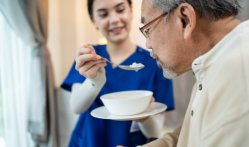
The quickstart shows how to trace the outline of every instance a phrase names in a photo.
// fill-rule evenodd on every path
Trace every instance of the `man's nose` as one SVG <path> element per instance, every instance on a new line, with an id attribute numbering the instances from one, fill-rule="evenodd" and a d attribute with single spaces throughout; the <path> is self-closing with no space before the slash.
<path id="1" fill-rule="evenodd" d="M 148 37 L 146 40 L 146 46 L 148 49 L 152 49 L 152 45 L 150 39 Z"/>

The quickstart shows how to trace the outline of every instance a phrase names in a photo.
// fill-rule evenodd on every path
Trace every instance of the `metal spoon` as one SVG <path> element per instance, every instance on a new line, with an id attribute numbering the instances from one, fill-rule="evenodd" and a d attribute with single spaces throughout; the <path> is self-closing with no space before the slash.
<path id="1" fill-rule="evenodd" d="M 103 59 L 108 62 L 112 64 L 112 65 L 121 68 L 119 69 L 128 70 L 133 70 L 137 71 L 145 67 L 144 66 L 144 65 L 140 63 L 134 63 L 130 65 L 120 65 L 116 64 L 111 61 L 107 59 L 102 57 L 102 59 Z"/>

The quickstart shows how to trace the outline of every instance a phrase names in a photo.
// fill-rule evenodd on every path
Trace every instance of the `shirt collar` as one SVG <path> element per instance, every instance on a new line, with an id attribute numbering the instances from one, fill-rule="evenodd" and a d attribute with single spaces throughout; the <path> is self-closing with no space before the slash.
<path id="1" fill-rule="evenodd" d="M 220 58 L 225 55 L 226 51 L 230 49 L 229 46 L 235 43 L 237 43 L 236 39 L 238 38 L 237 36 L 239 35 L 242 30 L 243 32 L 243 27 L 247 24 L 248 27 L 249 21 L 246 22 L 240 24 L 223 38 L 223 39 L 216 44 L 213 48 L 203 55 L 200 56 L 193 61 L 192 65 L 192 69 L 195 75 L 197 81 L 202 81 L 205 75 L 205 71 L 213 64 Z"/>

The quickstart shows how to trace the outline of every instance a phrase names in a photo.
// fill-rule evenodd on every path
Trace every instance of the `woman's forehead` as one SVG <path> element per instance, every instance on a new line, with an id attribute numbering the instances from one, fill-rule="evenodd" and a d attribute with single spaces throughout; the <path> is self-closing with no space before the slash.
<path id="1" fill-rule="evenodd" d="M 128 4 L 128 1 L 126 0 L 94 0 L 93 7 L 93 9 L 97 10 L 98 9 L 109 9 L 117 7 L 118 5 L 127 4 Z"/>

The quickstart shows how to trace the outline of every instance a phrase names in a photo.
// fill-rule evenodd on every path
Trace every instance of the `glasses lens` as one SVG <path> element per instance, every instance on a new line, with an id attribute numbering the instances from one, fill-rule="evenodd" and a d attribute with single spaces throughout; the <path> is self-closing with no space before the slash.
<path id="1" fill-rule="evenodd" d="M 149 36 L 150 30 L 150 26 L 155 22 L 158 20 L 160 20 L 169 13 L 167 12 L 166 12 L 162 14 L 151 21 L 145 25 L 141 28 L 140 29 L 140 30 L 145 37 L 148 38 Z"/>
<path id="2" fill-rule="evenodd" d="M 147 29 L 144 29 L 144 32 L 145 36 L 149 36 L 149 28 L 145 28 Z"/>

